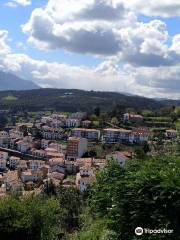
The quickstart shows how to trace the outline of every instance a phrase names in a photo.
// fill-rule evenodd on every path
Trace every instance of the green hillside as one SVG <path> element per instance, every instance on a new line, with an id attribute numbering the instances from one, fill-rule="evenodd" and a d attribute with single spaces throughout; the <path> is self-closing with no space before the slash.
<path id="1" fill-rule="evenodd" d="M 50 109 L 58 111 L 66 111 L 70 112 L 79 111 L 90 111 L 96 107 L 100 107 L 102 111 L 107 111 L 111 110 L 118 105 L 121 109 L 132 108 L 137 110 L 150 109 L 157 109 L 164 106 L 163 101 L 157 101 L 155 100 L 137 96 L 128 96 L 120 93 L 110 92 L 87 91 L 70 89 L 72 90 L 62 89 L 36 89 L 38 90 L 16 91 L 0 91 L 0 108 L 3 109 L 24 110 L 33 111 L 40 111 Z M 18 99 L 15 101 L 3 101 L 9 99 L 8 95 L 9 96 L 13 96 L 13 99 Z"/>

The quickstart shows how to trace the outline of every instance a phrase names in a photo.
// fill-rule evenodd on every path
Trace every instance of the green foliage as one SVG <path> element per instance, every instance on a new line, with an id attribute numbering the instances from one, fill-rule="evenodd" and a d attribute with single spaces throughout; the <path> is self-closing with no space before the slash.
<path id="1" fill-rule="evenodd" d="M 58 187 L 56 191 L 57 197 L 56 197 L 58 201 L 60 206 L 63 210 L 62 219 L 62 228 L 66 231 L 68 232 L 74 230 L 78 228 L 80 224 L 80 216 L 82 200 L 80 194 L 78 190 L 72 187 L 65 188 L 60 186 L 61 187 Z"/>
<path id="2" fill-rule="evenodd" d="M 43 187 L 43 193 L 47 196 L 55 196 L 56 194 L 56 187 L 52 180 L 48 181 L 46 181 Z"/>
<path id="3" fill-rule="evenodd" d="M 158 235 L 158 240 L 163 239 L 179 239 L 180 229 L 179 231 L 180 219 L 180 180 L 179 176 L 180 156 L 163 156 L 156 159 L 150 158 L 143 160 L 135 160 L 130 163 L 123 169 L 116 163 L 111 163 L 101 172 L 97 175 L 97 182 L 92 189 L 91 194 L 90 201 L 92 208 L 97 215 L 108 219 L 108 228 L 118 234 L 118 239 L 123 240 L 128 240 L 137 239 L 134 233 L 134 229 L 138 226 L 145 228 L 156 229 L 174 229 L 174 234 L 170 236 L 164 235 Z M 144 235 L 143 239 L 149 239 L 157 240 L 157 235 Z"/>
<path id="4" fill-rule="evenodd" d="M 7 198 L 0 200 L 0 230 L 1 236 L 0 234 L 1 239 L 6 240 L 12 239 L 15 240 L 22 240 L 26 239 L 33 240 L 51 240 L 56 233 L 57 221 L 58 217 L 59 207 L 57 200 L 50 198 L 45 200 L 37 197 L 31 197 L 24 199 L 19 199 L 12 196 Z"/>
<path id="5" fill-rule="evenodd" d="M 117 235 L 115 232 L 108 229 L 107 230 L 107 225 L 106 221 L 102 218 L 96 218 L 90 214 L 90 209 L 89 209 L 85 207 L 83 213 L 82 218 L 82 222 L 84 223 L 80 231 L 78 232 L 76 232 L 69 236 L 68 240 L 118 240 Z"/>
<path id="6" fill-rule="evenodd" d="M 4 130 L 3 129 L 6 125 L 8 122 L 8 120 L 6 116 L 2 115 L 0 115 L 0 130 Z"/>
<path id="7" fill-rule="evenodd" d="M 119 123 L 118 119 L 115 117 L 114 116 L 111 120 L 111 124 L 115 126 L 117 126 Z"/>

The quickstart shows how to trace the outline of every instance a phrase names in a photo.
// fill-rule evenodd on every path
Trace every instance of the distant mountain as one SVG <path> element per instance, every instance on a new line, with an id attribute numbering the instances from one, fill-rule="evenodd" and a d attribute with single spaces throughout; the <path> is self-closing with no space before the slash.
<path id="1" fill-rule="evenodd" d="M 0 71 L 0 91 L 7 90 L 26 90 L 35 89 L 39 89 L 40 87 L 34 83 L 33 82 L 22 79 L 10 73 L 5 73 L 7 72 Z"/>

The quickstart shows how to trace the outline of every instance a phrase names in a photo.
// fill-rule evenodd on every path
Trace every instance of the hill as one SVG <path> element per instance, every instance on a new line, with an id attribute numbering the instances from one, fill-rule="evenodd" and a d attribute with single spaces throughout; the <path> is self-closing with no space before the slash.
<path id="1" fill-rule="evenodd" d="M 33 82 L 22 79 L 10 73 L 5 73 L 7 72 L 0 71 L 0 91 L 7 90 L 23 90 L 36 89 L 40 88 L 39 86 L 34 83 Z"/>
<path id="2" fill-rule="evenodd" d="M 123 110 L 127 108 L 133 108 L 137 110 L 149 109 L 152 110 L 158 109 L 169 104 L 169 101 L 157 101 L 153 99 L 149 99 L 144 97 L 134 96 L 128 96 L 121 93 L 111 92 L 86 91 L 82 90 L 70 89 L 71 90 L 63 89 L 35 89 L 37 90 L 17 91 L 0 91 L 0 109 L 8 109 L 19 110 L 36 111 L 51 110 L 71 112 L 80 111 L 91 111 L 98 106 L 103 111 L 109 111 L 118 106 Z M 176 101 L 170 101 L 170 104 L 176 104 Z"/>

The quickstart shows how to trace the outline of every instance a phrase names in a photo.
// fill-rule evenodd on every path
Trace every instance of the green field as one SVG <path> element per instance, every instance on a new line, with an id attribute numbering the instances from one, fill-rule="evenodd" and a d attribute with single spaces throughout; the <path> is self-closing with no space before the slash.
<path id="1" fill-rule="evenodd" d="M 10 95 L 3 97 L 3 100 L 6 101 L 17 101 L 18 99 L 18 98 L 12 95 Z"/>

